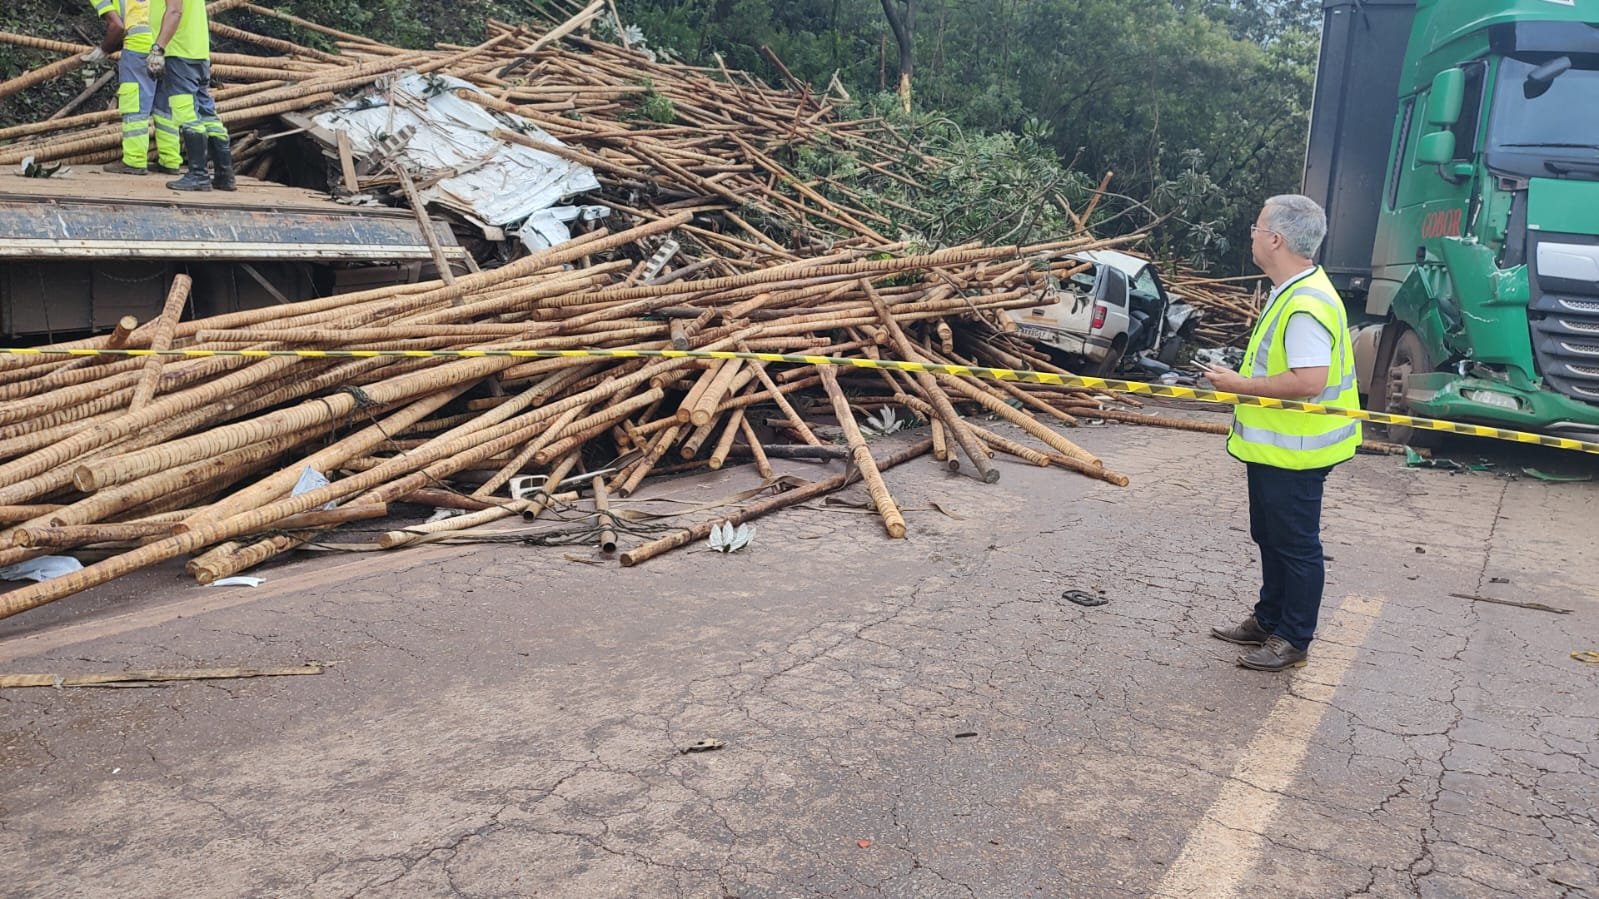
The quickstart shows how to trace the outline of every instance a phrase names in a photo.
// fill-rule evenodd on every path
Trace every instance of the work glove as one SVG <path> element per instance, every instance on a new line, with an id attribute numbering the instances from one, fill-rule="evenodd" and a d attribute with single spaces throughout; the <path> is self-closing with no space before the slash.
<path id="1" fill-rule="evenodd" d="M 158 78 L 162 77 L 166 65 L 166 61 L 164 49 L 160 46 L 156 44 L 152 49 L 148 55 L 146 65 L 149 72 L 153 77 Z"/>
<path id="2" fill-rule="evenodd" d="M 80 58 L 83 63 L 89 65 L 97 65 L 103 62 L 108 58 L 108 54 L 100 47 L 96 47 L 88 53 L 83 54 Z"/>

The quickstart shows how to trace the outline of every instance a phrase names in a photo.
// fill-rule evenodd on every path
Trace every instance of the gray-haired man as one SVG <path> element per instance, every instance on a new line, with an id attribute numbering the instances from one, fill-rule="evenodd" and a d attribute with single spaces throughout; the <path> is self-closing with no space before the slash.
<path id="1" fill-rule="evenodd" d="M 1238 406 L 1226 447 L 1247 466 L 1252 537 L 1261 550 L 1262 586 L 1252 615 L 1234 628 L 1212 628 L 1212 635 L 1235 644 L 1260 647 L 1240 656 L 1238 663 L 1252 669 L 1274 671 L 1304 665 L 1317 622 L 1325 578 L 1320 521 L 1324 482 L 1331 467 L 1352 457 L 1361 441 L 1360 423 L 1342 417 L 1252 406 Z M 1275 286 L 1266 308 L 1255 327 L 1239 374 L 1213 365 L 1205 375 L 1219 391 L 1314 403 L 1336 408 L 1358 408 L 1358 391 L 1344 305 L 1324 272 L 1312 261 L 1326 233 L 1326 215 L 1312 200 L 1297 194 L 1269 198 L 1251 229 L 1253 259 Z"/>

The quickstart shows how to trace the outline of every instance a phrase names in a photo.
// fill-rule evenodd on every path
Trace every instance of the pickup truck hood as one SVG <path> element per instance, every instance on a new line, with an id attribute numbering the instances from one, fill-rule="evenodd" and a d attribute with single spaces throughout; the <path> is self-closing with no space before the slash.
<path id="1" fill-rule="evenodd" d="M 1536 178 L 1530 180 L 1527 210 L 1529 228 L 1541 231 L 1583 235 L 1599 235 L 1599 181 L 1562 180 Z"/>

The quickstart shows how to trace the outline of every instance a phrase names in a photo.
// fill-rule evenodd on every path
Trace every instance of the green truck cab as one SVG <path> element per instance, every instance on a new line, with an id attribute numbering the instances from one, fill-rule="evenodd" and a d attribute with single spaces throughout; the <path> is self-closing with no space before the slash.
<path id="1" fill-rule="evenodd" d="M 1328 210 L 1329 232 L 1322 262 L 1350 305 L 1359 374 L 1367 408 L 1596 439 L 1599 435 L 1599 0 L 1327 0 L 1303 190 Z M 1429 433 L 1395 429 L 1396 439 L 1423 440 Z"/>

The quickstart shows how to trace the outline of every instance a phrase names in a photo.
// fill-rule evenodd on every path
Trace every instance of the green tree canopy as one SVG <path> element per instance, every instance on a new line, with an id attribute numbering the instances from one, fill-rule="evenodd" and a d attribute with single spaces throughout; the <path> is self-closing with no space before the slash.
<path id="1" fill-rule="evenodd" d="M 1311 0 L 940 0 L 912 0 L 917 107 L 946 115 L 963 128 L 1020 133 L 1030 121 L 1062 161 L 1091 176 L 1114 170 L 1112 190 L 1148 204 L 1152 215 L 1171 217 L 1156 235 L 1162 250 L 1237 269 L 1247 263 L 1245 228 L 1266 195 L 1298 189 L 1316 54 L 1318 4 Z M 624 18 L 639 25 L 657 47 L 669 47 L 698 63 L 719 52 L 728 64 L 777 77 L 758 49 L 768 45 L 797 76 L 821 86 L 835 77 L 856 96 L 891 89 L 897 53 L 878 0 L 620 0 Z"/>

